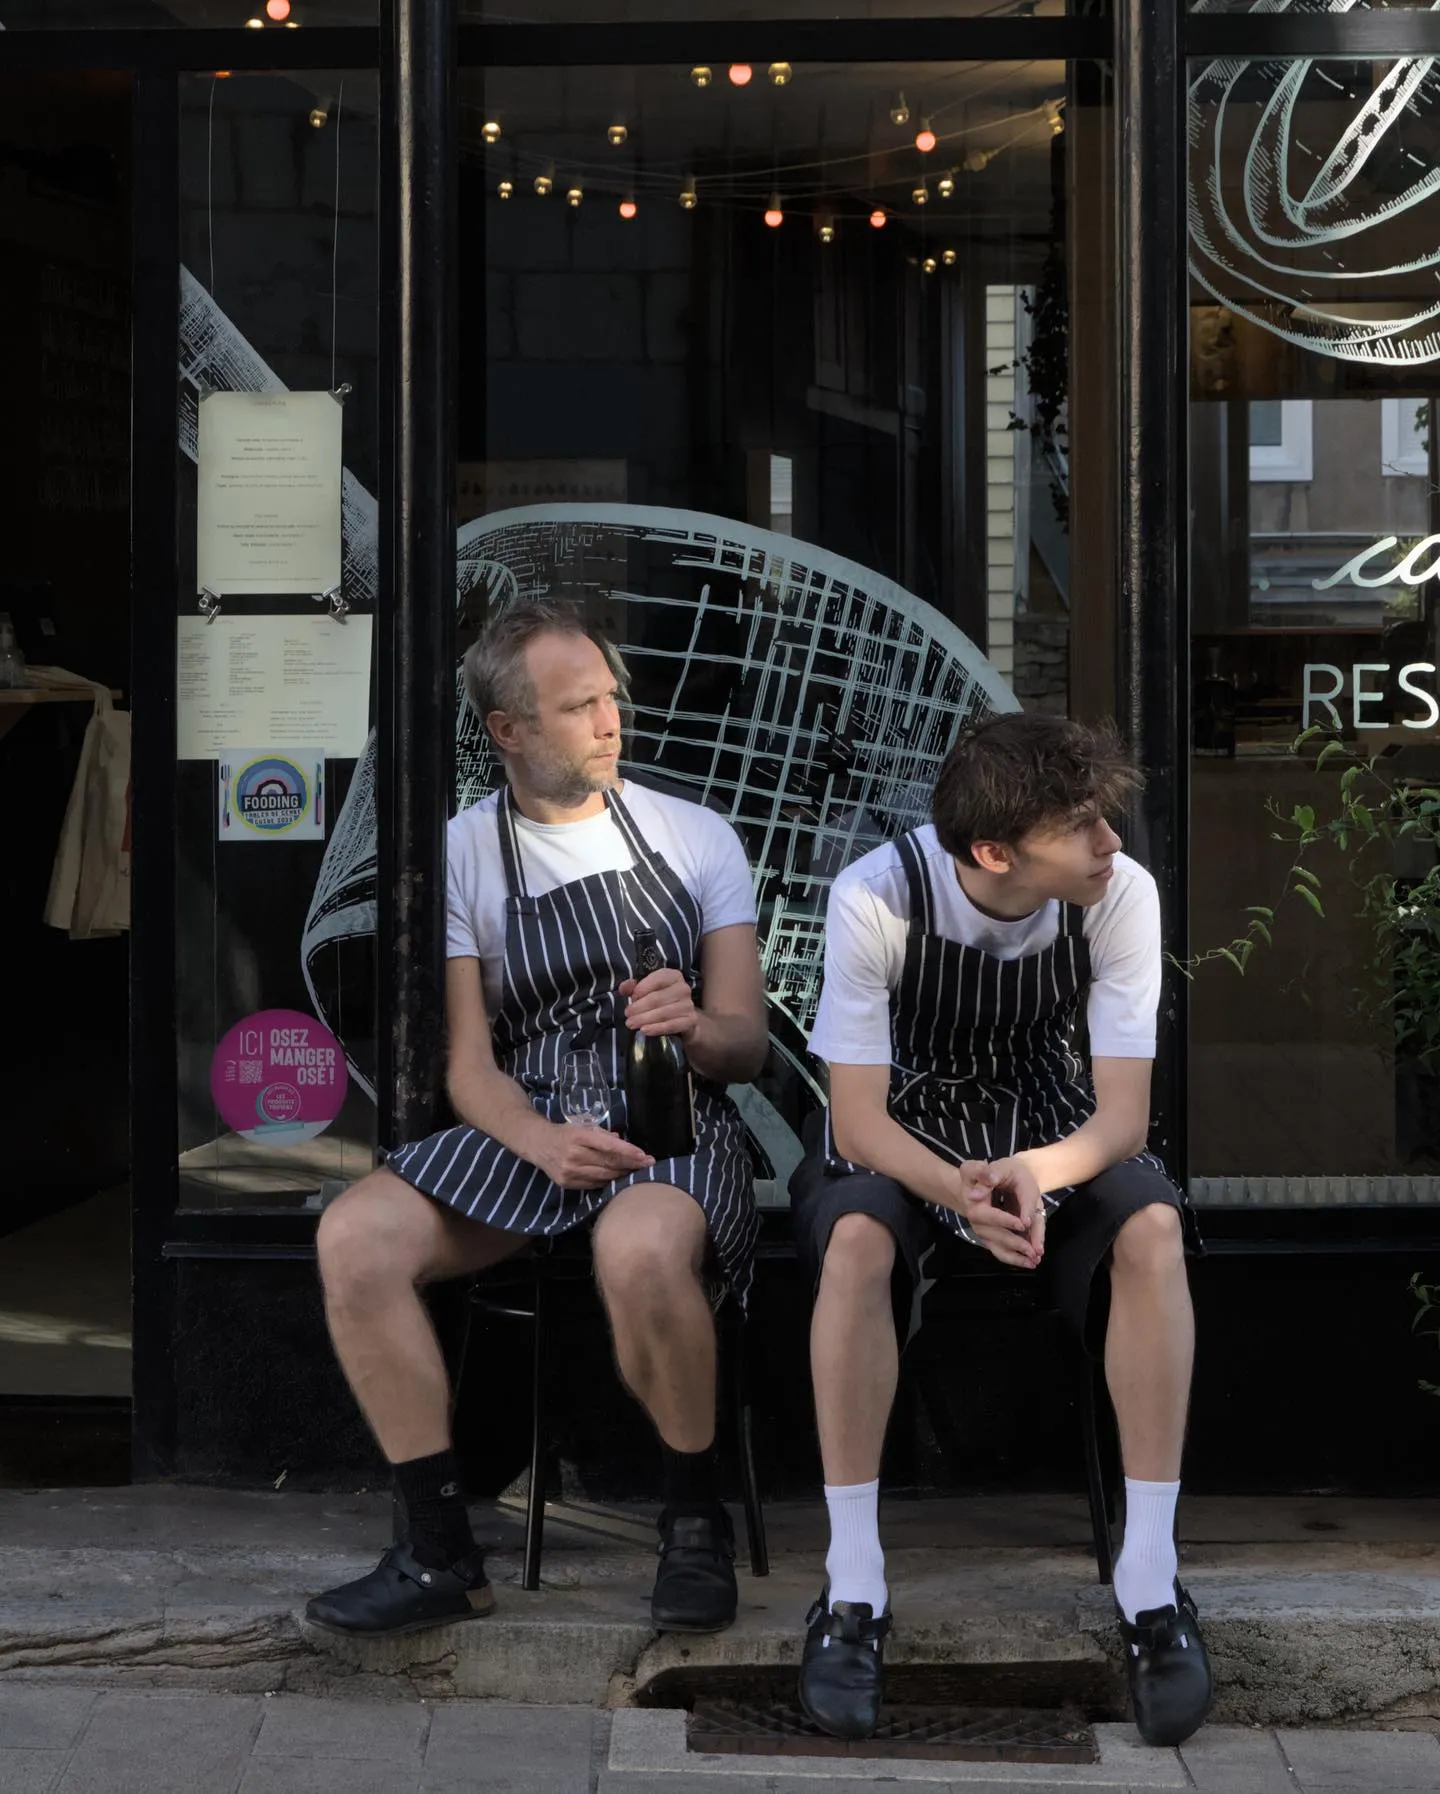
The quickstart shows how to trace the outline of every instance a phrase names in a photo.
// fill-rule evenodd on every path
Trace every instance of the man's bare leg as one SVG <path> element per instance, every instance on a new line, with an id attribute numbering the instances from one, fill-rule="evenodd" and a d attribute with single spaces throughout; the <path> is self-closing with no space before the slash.
<path id="1" fill-rule="evenodd" d="M 1125 1543 L 1114 1571 L 1116 1599 L 1131 1621 L 1137 1612 L 1171 1604 L 1176 1570 L 1174 1520 L 1194 1356 L 1194 1322 L 1184 1259 L 1183 1226 L 1177 1209 L 1159 1202 L 1141 1209 L 1124 1224 L 1116 1238 L 1110 1267 L 1111 1307 L 1105 1349 L 1106 1376 L 1118 1424 L 1127 1489 Z"/>
<path id="2" fill-rule="evenodd" d="M 827 1567 L 831 1601 L 865 1602 L 878 1617 L 888 1600 L 878 1528 L 878 1478 L 883 1445 L 898 1378 L 898 1347 L 890 1293 L 896 1241 L 888 1228 L 868 1215 L 853 1212 L 837 1219 L 828 1242 L 811 1327 L 812 1379 L 831 1530 Z"/>
<path id="3" fill-rule="evenodd" d="M 441 1351 L 419 1290 L 422 1285 L 477 1272 L 504 1259 L 525 1244 L 525 1236 L 503 1233 L 448 1210 L 384 1168 L 354 1185 L 326 1208 L 319 1224 L 317 1246 L 329 1328 L 341 1368 L 385 1456 L 393 1465 L 445 1451 L 451 1443 L 449 1383 Z"/>

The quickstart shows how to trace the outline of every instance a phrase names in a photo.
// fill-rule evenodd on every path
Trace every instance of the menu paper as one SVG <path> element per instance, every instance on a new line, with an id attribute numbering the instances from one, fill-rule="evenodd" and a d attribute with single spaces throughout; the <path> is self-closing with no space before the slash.
<path id="1" fill-rule="evenodd" d="M 220 613 L 210 620 L 200 616 L 178 618 L 177 755 L 179 759 L 223 759 L 236 742 L 305 742 L 328 758 L 359 758 L 369 727 L 372 616 L 354 612 L 341 624 L 327 614 L 241 617 Z"/>

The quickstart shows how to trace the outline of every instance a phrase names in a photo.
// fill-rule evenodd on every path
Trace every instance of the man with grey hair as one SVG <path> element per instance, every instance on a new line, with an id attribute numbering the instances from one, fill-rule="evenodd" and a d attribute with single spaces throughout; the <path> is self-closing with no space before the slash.
<path id="1" fill-rule="evenodd" d="M 448 824 L 447 1086 L 457 1125 L 388 1153 L 386 1165 L 333 1201 L 320 1220 L 318 1251 L 331 1336 L 347 1380 L 394 1472 L 409 1530 L 368 1575 L 309 1602 L 312 1623 L 351 1635 L 389 1633 L 489 1613 L 494 1601 L 469 1524 L 451 1440 L 446 1368 L 418 1292 L 421 1284 L 483 1270 L 526 1244 L 593 1220 L 593 1255 L 621 1376 L 656 1425 L 664 1464 L 664 1499 L 652 1617 L 663 1630 L 713 1631 L 736 1615 L 733 1536 L 715 1481 L 716 1336 L 702 1276 L 713 1270 L 744 1301 L 758 1228 L 743 1125 L 724 1088 L 759 1073 L 768 1044 L 751 872 L 735 830 L 715 812 L 619 778 L 624 670 L 615 652 L 571 606 L 539 601 L 514 604 L 491 620 L 465 657 L 466 692 L 505 766 L 505 784 Z M 623 1059 L 628 1032 L 680 1038 L 693 1076 L 694 1153 L 657 1162 L 624 1136 Z M 579 1045 L 599 1053 L 610 1125 L 567 1124 L 560 1091 L 562 1059 Z M 666 963 L 636 980 L 636 933 L 654 935 Z"/>

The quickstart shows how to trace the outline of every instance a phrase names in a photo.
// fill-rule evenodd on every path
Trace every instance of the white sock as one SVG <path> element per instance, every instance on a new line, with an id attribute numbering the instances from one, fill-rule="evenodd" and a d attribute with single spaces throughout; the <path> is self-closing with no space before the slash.
<path id="1" fill-rule="evenodd" d="M 868 1603 L 876 1618 L 885 1613 L 888 1597 L 884 1571 L 884 1557 L 878 1533 L 878 1479 L 865 1484 L 824 1487 L 832 1536 L 826 1561 L 830 1602 Z"/>
<path id="2" fill-rule="evenodd" d="M 1142 1482 L 1125 1477 L 1126 1511 L 1123 1547 L 1114 1569 L 1114 1597 L 1131 1624 L 1139 1612 L 1174 1605 L 1174 1585 L 1178 1566 L 1174 1537 L 1174 1518 L 1180 1482 Z"/>

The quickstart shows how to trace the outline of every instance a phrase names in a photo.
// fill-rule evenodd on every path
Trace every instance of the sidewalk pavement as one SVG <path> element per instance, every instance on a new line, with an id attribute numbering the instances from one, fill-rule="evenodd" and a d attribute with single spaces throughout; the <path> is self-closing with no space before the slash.
<path id="1" fill-rule="evenodd" d="M 741 1568 L 739 1622 L 714 1639 L 656 1635 L 648 1620 L 655 1545 L 652 1517 L 569 1504 L 548 1525 L 541 1591 L 519 1588 L 520 1513 L 506 1505 L 476 1511 L 498 1597 L 494 1617 L 367 1644 L 314 1632 L 302 1622 L 305 1596 L 368 1570 L 389 1536 L 386 1497 L 256 1493 L 157 1487 L 0 1494 L 0 1688 L 51 1683 L 105 1690 L 505 1701 L 609 1707 L 682 1706 L 697 1692 L 763 1696 L 790 1689 L 823 1558 L 825 1513 L 820 1503 L 767 1504 L 773 1574 L 761 1581 Z M 1183 1573 L 1199 1605 L 1218 1681 L 1216 1724 L 1279 1726 L 1440 1723 L 1440 1513 L 1432 1502 L 1186 1500 Z M 898 1626 L 887 1653 L 889 1698 L 896 1703 L 1081 1707 L 1098 1718 L 1123 1719 L 1127 1702 L 1109 1592 L 1096 1583 L 1084 1502 L 1076 1496 L 887 1500 L 883 1519 Z"/>
<path id="2" fill-rule="evenodd" d="M 1128 1726 L 1099 1727 L 1100 1764 L 1074 1768 L 685 1755 L 683 1713 L 653 1709 L 602 1713 L 587 1707 L 157 1693 L 106 1692 L 0 1683 L 0 1794 L 473 1794 L 822 1794 L 831 1786 L 916 1788 L 918 1794 L 1051 1794 L 1058 1790 L 1148 1794 L 1153 1790 L 1197 1790 L 1202 1794 L 1432 1794 L 1440 1787 L 1440 1738 L 1430 1733 L 1208 1728 L 1178 1752 L 1145 1749 Z"/>

